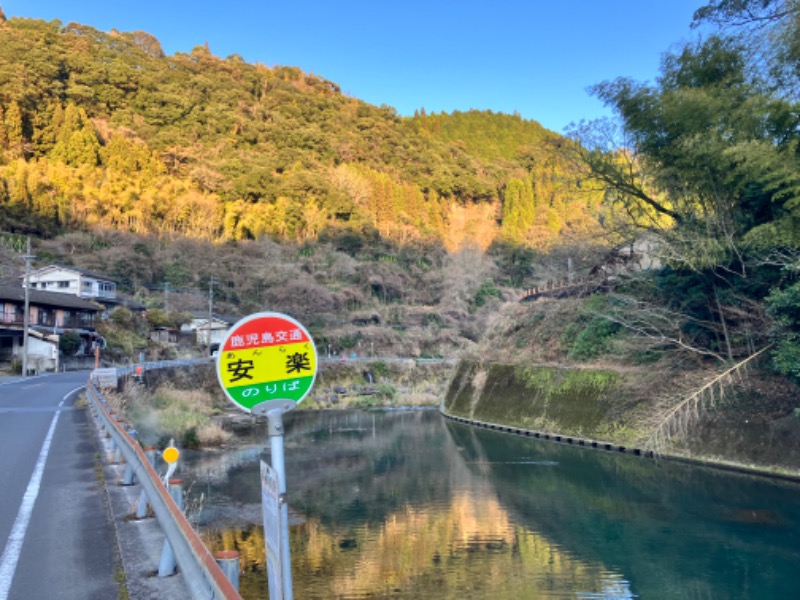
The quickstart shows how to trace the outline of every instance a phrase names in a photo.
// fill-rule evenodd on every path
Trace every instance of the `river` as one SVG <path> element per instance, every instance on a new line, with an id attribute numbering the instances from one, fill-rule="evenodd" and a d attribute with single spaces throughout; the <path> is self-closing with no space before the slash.
<path id="1" fill-rule="evenodd" d="M 800 485 L 762 478 L 563 445 L 483 430 L 447 421 L 435 411 L 295 412 L 286 416 L 286 460 L 294 589 L 296 599 L 402 598 L 519 600 L 540 598 L 773 599 L 798 597 L 800 557 Z M 234 450 L 186 455 L 180 474 L 189 483 L 188 510 L 209 545 L 214 549 L 239 549 L 242 559 L 241 593 L 245 599 L 267 598 L 263 532 L 260 523 L 259 455 L 267 444 L 265 430 L 249 433 Z"/>

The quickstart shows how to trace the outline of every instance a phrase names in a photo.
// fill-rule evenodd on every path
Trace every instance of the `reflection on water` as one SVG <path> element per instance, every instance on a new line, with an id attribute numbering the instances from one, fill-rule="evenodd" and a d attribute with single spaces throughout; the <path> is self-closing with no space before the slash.
<path id="1" fill-rule="evenodd" d="M 287 416 L 286 455 L 290 506 L 294 523 L 291 529 L 294 586 L 296 598 L 581 598 L 777 598 L 793 596 L 793 569 L 799 564 L 797 488 L 750 478 L 555 445 L 447 423 L 435 411 L 399 412 L 298 413 Z M 192 494 L 205 494 L 202 531 L 212 549 L 237 548 L 242 556 L 241 590 L 244 598 L 267 598 L 263 534 L 260 524 L 258 465 L 259 447 L 267 444 L 261 431 L 242 449 L 224 454 L 189 457 L 182 476 L 193 481 Z"/>
<path id="2" fill-rule="evenodd" d="M 496 499 L 461 492 L 450 504 L 413 507 L 389 514 L 383 522 L 325 526 L 313 518 L 294 528 L 292 539 L 294 585 L 297 598 L 535 598 L 575 596 L 586 598 L 633 598 L 625 581 L 599 564 L 584 563 L 551 543 L 540 534 L 515 525 Z M 247 577 L 247 587 L 241 589 L 246 598 L 265 598 L 267 587 L 264 572 L 265 555 L 262 529 L 256 527 L 244 530 L 228 530 L 205 535 L 213 549 L 236 548 L 242 553 L 243 567 L 256 577 Z"/>

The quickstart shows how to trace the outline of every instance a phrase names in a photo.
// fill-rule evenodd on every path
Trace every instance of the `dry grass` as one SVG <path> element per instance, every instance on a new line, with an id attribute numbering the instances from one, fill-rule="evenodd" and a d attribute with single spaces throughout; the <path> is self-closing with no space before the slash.
<path id="1" fill-rule="evenodd" d="M 143 443 L 154 443 L 169 436 L 183 442 L 191 433 L 202 446 L 207 439 L 210 446 L 217 446 L 225 442 L 227 438 L 216 430 L 220 427 L 211 423 L 211 417 L 216 411 L 214 395 L 204 389 L 179 389 L 169 385 L 164 385 L 151 392 L 137 386 L 131 386 L 124 395 L 117 394 L 109 395 L 109 404 L 130 418 L 135 424 Z"/>
<path id="2" fill-rule="evenodd" d="M 229 441 L 232 436 L 232 434 L 221 427 L 219 424 L 211 422 L 201 427 L 197 431 L 197 438 L 201 447 L 206 448 L 223 446 Z"/>

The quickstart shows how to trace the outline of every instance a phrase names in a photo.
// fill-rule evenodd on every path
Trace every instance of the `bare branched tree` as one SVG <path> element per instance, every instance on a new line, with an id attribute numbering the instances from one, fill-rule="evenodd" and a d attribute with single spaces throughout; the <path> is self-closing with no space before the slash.
<path id="1" fill-rule="evenodd" d="M 704 347 L 685 332 L 687 323 L 692 323 L 706 329 L 713 329 L 717 324 L 688 316 L 688 315 L 628 295 L 618 294 L 609 294 L 608 309 L 602 312 L 588 311 L 593 315 L 613 322 L 632 332 L 637 336 L 649 340 L 652 345 L 669 345 L 686 351 L 697 356 L 714 358 L 724 364 L 726 358 L 718 353 Z"/>

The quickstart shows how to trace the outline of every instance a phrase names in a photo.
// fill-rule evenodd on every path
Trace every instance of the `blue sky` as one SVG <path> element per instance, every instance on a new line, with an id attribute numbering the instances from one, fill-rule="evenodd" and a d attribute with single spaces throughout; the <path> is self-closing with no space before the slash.
<path id="1" fill-rule="evenodd" d="M 186 52 L 207 42 L 215 56 L 240 55 L 249 62 L 296 66 L 338 83 L 344 92 L 373 104 L 394 106 L 403 116 L 423 107 L 429 112 L 478 109 L 520 114 L 560 133 L 571 122 L 608 115 L 606 109 L 586 91 L 589 85 L 622 76 L 648 82 L 656 79 L 662 54 L 674 45 L 695 35 L 689 28 L 694 10 L 707 3 L 703 0 L 398 0 L 233 0 L 211 2 L 207 0 L 139 0 L 131 3 L 100 0 L 0 0 L 5 15 L 81 22 L 101 30 L 146 31 L 158 38 L 167 54 Z"/>

